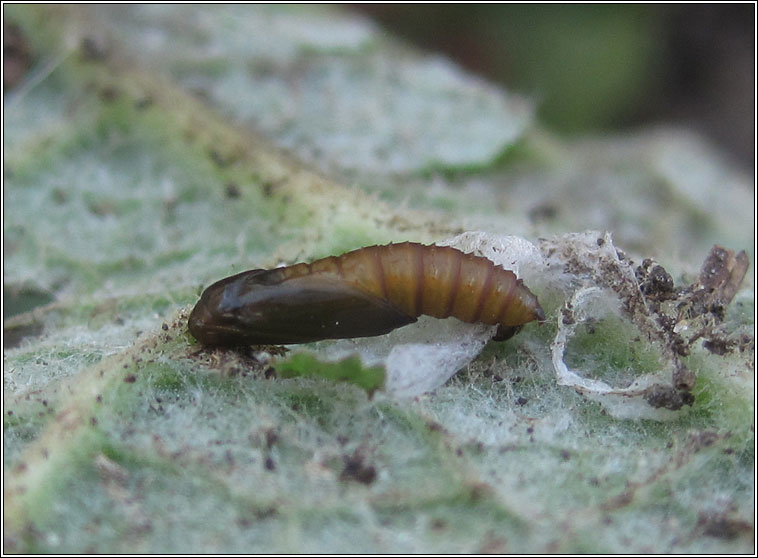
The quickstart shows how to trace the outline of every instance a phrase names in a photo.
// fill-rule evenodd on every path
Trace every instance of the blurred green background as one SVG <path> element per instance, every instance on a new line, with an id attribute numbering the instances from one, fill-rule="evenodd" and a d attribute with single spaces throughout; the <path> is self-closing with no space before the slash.
<path id="1" fill-rule="evenodd" d="M 591 5 L 397 5 L 353 5 L 354 10 L 365 13 L 392 33 L 432 52 L 442 52 L 466 68 L 538 100 L 540 120 L 555 132 L 569 134 L 594 133 L 658 123 L 679 124 L 702 132 L 747 169 L 754 167 L 755 75 L 754 36 L 755 4 Z"/>

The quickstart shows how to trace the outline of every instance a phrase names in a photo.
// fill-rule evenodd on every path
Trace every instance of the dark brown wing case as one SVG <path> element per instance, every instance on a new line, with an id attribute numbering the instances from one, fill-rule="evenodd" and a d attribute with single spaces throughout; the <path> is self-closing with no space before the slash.
<path id="1" fill-rule="evenodd" d="M 253 270 L 220 281 L 206 289 L 189 317 L 189 329 L 193 336 L 204 344 L 230 346 L 253 344 L 289 344 L 313 342 L 318 340 L 374 336 L 385 334 L 399 327 L 415 322 L 416 318 L 403 313 L 387 301 L 343 282 L 315 276 L 298 277 L 278 282 L 278 270 Z"/>

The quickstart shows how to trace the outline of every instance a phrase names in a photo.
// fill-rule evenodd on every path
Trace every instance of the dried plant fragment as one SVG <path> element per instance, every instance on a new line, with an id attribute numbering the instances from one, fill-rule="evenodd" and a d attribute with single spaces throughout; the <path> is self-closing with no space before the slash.
<path id="1" fill-rule="evenodd" d="M 693 391 L 697 380 L 695 372 L 687 367 L 682 358 L 688 355 L 694 342 L 702 338 L 704 348 L 714 354 L 724 355 L 738 347 L 741 352 L 755 343 L 745 332 L 730 336 L 729 324 L 723 324 L 727 306 L 737 294 L 748 267 L 748 260 L 744 251 L 737 253 L 715 245 L 703 264 L 698 280 L 693 285 L 676 287 L 672 277 L 663 266 L 648 258 L 635 268 L 632 261 L 614 246 L 609 234 L 592 243 L 593 233 L 583 235 L 568 235 L 552 241 L 544 241 L 542 248 L 548 258 L 553 258 L 555 267 L 562 268 L 575 290 L 565 303 L 552 349 L 554 363 L 560 384 L 570 386 L 587 397 L 603 403 L 615 416 L 666 419 L 665 411 L 675 411 L 694 403 Z M 585 369 L 572 371 L 564 360 L 564 352 L 570 339 L 579 335 L 579 328 L 614 315 L 635 325 L 642 338 L 659 347 L 662 368 L 658 373 L 638 375 L 630 384 L 618 379 L 615 385 L 592 377 Z"/>
<path id="2" fill-rule="evenodd" d="M 710 312 L 719 321 L 723 320 L 726 308 L 737 292 L 745 276 L 748 266 L 748 259 L 744 250 L 736 254 L 732 251 L 714 244 L 701 269 L 698 282 L 691 287 L 692 293 L 690 302 L 692 306 L 690 311 L 699 314 Z"/>

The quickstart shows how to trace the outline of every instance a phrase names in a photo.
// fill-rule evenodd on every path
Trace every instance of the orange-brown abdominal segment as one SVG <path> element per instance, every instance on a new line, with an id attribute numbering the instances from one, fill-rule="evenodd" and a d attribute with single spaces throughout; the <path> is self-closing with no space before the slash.
<path id="1" fill-rule="evenodd" d="M 423 314 L 423 305 L 425 282 L 425 272 L 422 245 L 417 244 L 412 245 L 415 253 L 414 264 L 414 273 L 416 280 L 416 287 L 415 308 L 413 314 L 417 316 Z"/>
<path id="2" fill-rule="evenodd" d="M 509 304 L 504 305 L 503 312 L 500 318 L 499 323 L 505 326 L 518 326 L 536 320 L 542 323 L 545 319 L 545 315 L 535 295 L 528 290 L 519 279 L 515 286 L 513 296 Z"/>
<path id="3" fill-rule="evenodd" d="M 376 283 L 371 258 L 365 253 L 355 251 L 333 259 L 335 263 L 333 264 L 335 279 L 348 282 L 368 292 L 374 293 Z M 329 269 L 325 269 L 324 272 L 329 273 Z"/>
<path id="4" fill-rule="evenodd" d="M 513 290 L 513 281 L 510 277 L 511 274 L 500 268 L 493 268 L 489 288 L 483 292 L 482 300 L 480 302 L 480 313 L 477 321 L 492 325 L 499 323 L 499 312 L 503 298 L 508 292 Z"/>
<path id="5" fill-rule="evenodd" d="M 452 310 L 457 287 L 461 264 L 461 259 L 457 255 L 455 250 L 447 250 L 441 247 L 432 246 L 429 250 L 423 252 L 423 262 L 425 273 L 425 289 L 423 301 L 422 313 L 438 318 L 445 318 L 449 316 Z"/>
<path id="6" fill-rule="evenodd" d="M 418 289 L 417 257 L 414 250 L 409 243 L 388 245 L 381 253 L 381 260 L 387 287 L 387 299 L 401 310 L 411 315 L 415 315 Z"/>
<path id="7" fill-rule="evenodd" d="M 474 322 L 477 316 L 476 315 L 479 310 L 478 304 L 482 293 L 482 289 L 486 281 L 490 269 L 493 265 L 490 261 L 484 258 L 476 258 L 472 256 L 466 255 L 462 261 L 462 270 L 460 282 L 455 301 L 451 315 L 465 322 L 470 323 Z"/>

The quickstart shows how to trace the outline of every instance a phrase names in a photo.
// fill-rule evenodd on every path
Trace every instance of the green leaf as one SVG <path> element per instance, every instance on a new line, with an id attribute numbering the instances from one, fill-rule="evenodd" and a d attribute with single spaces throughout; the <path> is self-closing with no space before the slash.
<path id="1" fill-rule="evenodd" d="M 294 353 L 286 360 L 277 363 L 276 368 L 278 374 L 284 378 L 303 377 L 319 377 L 334 381 L 352 383 L 365 390 L 370 395 L 376 390 L 383 386 L 385 379 L 384 369 L 380 366 L 367 367 L 362 364 L 359 356 L 348 357 L 337 362 L 321 362 L 314 356 L 304 353 Z"/>

